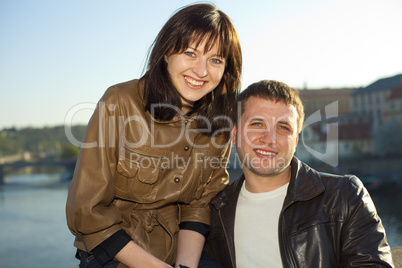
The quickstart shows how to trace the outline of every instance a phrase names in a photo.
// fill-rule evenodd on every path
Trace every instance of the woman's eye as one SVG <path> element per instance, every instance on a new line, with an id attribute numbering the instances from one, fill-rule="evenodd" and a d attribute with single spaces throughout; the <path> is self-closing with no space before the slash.
<path id="1" fill-rule="evenodd" d="M 190 51 L 186 51 L 184 52 L 187 56 L 194 57 L 195 55 L 195 53 Z"/>
<path id="2" fill-rule="evenodd" d="M 222 60 L 215 58 L 211 60 L 212 62 L 218 64 L 222 63 Z"/>

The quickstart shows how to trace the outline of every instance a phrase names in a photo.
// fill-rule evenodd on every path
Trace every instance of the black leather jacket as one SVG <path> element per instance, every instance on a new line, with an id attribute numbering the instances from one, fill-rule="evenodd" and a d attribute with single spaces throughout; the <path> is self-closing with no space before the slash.
<path id="1" fill-rule="evenodd" d="M 391 254 L 384 229 L 371 198 L 359 179 L 354 176 L 341 176 L 318 172 L 311 168 L 294 157 L 292 161 L 292 174 L 280 216 L 278 229 L 280 249 L 283 267 L 393 267 Z M 225 267 L 236 267 L 234 240 L 234 221 L 238 196 L 244 179 L 243 175 L 218 194 L 211 202 L 211 231 L 205 247 L 207 253 Z"/>

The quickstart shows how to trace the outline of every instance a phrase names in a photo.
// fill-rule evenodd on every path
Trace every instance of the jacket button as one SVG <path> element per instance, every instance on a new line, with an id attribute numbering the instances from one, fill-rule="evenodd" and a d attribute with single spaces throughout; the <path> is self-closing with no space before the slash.
<path id="1" fill-rule="evenodd" d="M 189 150 L 189 146 L 185 146 L 184 149 L 186 151 L 188 151 Z"/>
<path id="2" fill-rule="evenodd" d="M 180 178 L 176 177 L 175 176 L 174 181 L 175 183 L 179 183 L 180 182 Z"/>

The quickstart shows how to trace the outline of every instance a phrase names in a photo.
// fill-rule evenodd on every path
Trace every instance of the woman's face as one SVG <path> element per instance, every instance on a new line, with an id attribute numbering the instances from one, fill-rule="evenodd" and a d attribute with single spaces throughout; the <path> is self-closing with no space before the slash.
<path id="1" fill-rule="evenodd" d="M 165 56 L 165 59 L 167 63 L 167 69 L 173 84 L 180 96 L 182 101 L 182 110 L 183 114 L 189 113 L 194 103 L 213 90 L 217 87 L 221 80 L 225 69 L 225 60 L 218 55 L 218 45 L 216 42 L 209 51 L 204 54 L 204 50 L 206 39 L 200 43 L 195 50 L 195 44 L 193 41 L 184 52 Z"/>

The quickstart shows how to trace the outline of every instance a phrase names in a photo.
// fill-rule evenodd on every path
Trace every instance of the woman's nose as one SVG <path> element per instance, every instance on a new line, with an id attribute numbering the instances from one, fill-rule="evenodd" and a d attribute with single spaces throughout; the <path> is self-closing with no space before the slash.
<path id="1" fill-rule="evenodd" d="M 193 72 L 199 77 L 202 78 L 208 75 L 207 66 L 207 61 L 205 60 L 199 59 L 195 64 L 193 68 Z"/>

